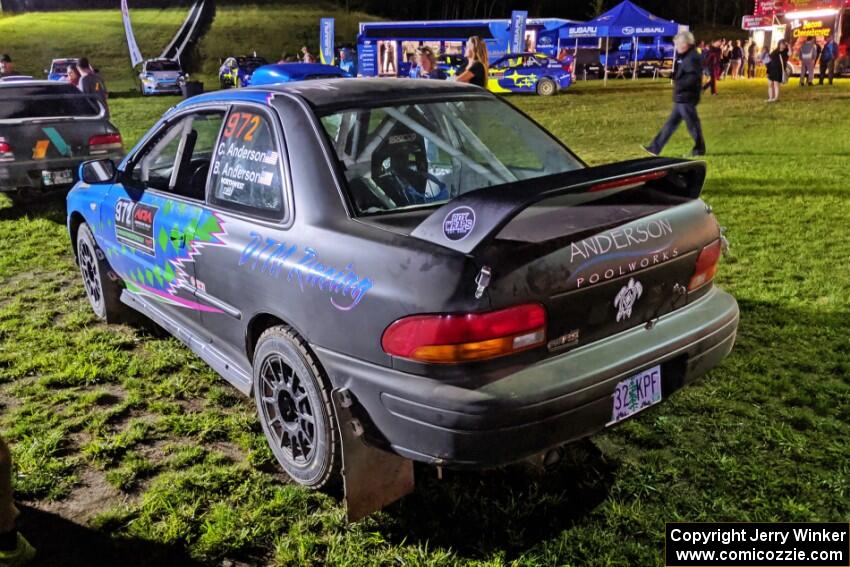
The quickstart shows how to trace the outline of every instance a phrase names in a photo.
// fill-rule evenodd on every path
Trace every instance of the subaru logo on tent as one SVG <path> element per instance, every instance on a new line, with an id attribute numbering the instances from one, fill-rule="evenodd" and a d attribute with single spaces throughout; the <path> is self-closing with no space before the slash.
<path id="1" fill-rule="evenodd" d="M 622 33 L 625 35 L 633 35 L 635 31 L 635 27 L 628 26 L 622 28 Z"/>
<path id="2" fill-rule="evenodd" d="M 595 36 L 597 33 L 597 26 L 580 26 L 578 27 L 570 28 L 568 32 L 570 36 Z"/>

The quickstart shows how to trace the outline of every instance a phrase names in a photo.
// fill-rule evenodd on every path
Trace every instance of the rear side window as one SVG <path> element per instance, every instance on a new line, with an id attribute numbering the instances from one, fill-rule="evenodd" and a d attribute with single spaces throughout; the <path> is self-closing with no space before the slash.
<path id="1" fill-rule="evenodd" d="M 102 112 L 95 99 L 82 93 L 70 85 L 31 86 L 0 87 L 0 98 L 3 102 L 0 106 L 0 120 L 33 119 L 59 117 L 96 117 Z"/>
<path id="2" fill-rule="evenodd" d="M 281 169 L 281 157 L 274 130 L 267 115 L 253 107 L 234 107 L 227 118 L 215 154 L 212 170 L 212 187 L 211 200 L 214 204 L 263 217 L 278 219 L 283 217 L 283 185 Z"/>

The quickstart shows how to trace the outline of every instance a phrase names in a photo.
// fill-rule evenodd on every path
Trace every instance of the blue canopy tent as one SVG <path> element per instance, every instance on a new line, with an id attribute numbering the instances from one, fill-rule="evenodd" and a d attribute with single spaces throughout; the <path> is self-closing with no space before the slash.
<path id="1" fill-rule="evenodd" d="M 654 15 L 636 5 L 629 0 L 625 0 L 607 12 L 587 22 L 565 26 L 562 32 L 566 39 L 576 40 L 576 48 L 578 49 L 579 41 L 584 38 L 606 39 L 606 54 L 605 77 L 607 83 L 610 38 L 632 38 L 635 51 L 635 71 L 632 76 L 637 77 L 638 43 L 639 38 L 644 37 L 674 36 L 684 27 L 673 21 L 665 20 Z"/>

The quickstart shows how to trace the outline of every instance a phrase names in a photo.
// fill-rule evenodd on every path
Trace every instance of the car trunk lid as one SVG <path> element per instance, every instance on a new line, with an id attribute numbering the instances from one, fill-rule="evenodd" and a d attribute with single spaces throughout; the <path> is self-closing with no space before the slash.
<path id="1" fill-rule="evenodd" d="M 660 317 L 686 305 L 693 298 L 688 289 L 699 251 L 720 237 L 716 222 L 703 202 L 695 201 L 673 205 L 654 202 L 652 193 L 607 199 L 598 205 L 567 208 L 536 207 L 541 209 L 507 226 L 476 258 L 491 273 L 486 292 L 492 306 L 503 306 L 531 300 L 545 305 L 548 316 L 548 348 L 555 351 L 588 343 L 642 324 L 650 324 Z M 562 226 L 564 234 L 549 238 L 553 226 Z"/>
<path id="2" fill-rule="evenodd" d="M 704 163 L 650 158 L 571 172 L 536 186 L 529 183 L 467 194 L 451 201 L 420 222 L 410 234 L 465 253 L 481 271 L 469 289 L 484 311 L 535 301 L 547 307 L 547 347 L 553 352 L 584 344 L 652 321 L 686 304 L 696 296 L 687 291 L 701 248 L 720 238 L 719 228 L 709 208 L 698 199 L 705 175 Z"/>

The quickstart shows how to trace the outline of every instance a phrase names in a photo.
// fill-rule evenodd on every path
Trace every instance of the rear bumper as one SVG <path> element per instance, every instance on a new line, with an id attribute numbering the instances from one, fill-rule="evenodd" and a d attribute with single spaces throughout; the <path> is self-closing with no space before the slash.
<path id="1" fill-rule="evenodd" d="M 11 192 L 23 187 L 45 190 L 45 191 L 66 189 L 71 186 L 77 181 L 78 167 L 85 161 L 97 159 L 112 159 L 117 162 L 124 156 L 121 152 L 106 154 L 102 154 L 69 158 L 4 162 L 0 162 L 0 192 Z M 51 185 L 45 186 L 42 176 L 42 171 L 60 171 L 62 170 L 71 170 L 73 177 L 73 182 L 65 185 Z"/>
<path id="2" fill-rule="evenodd" d="M 476 388 L 464 388 L 370 364 L 319 348 L 315 349 L 336 388 L 349 388 L 368 417 L 374 440 L 404 457 L 423 462 L 457 467 L 486 468 L 511 463 L 602 430 L 611 418 L 612 396 L 618 382 L 640 371 L 661 364 L 663 399 L 723 361 L 734 345 L 740 313 L 735 298 L 716 287 L 694 303 L 662 318 L 651 329 L 641 326 L 541 362 Z"/>

